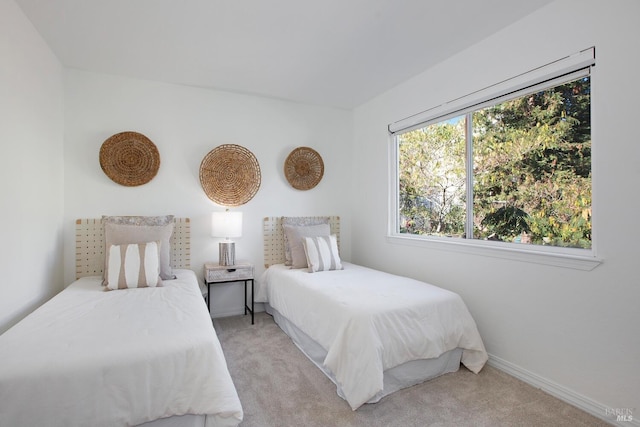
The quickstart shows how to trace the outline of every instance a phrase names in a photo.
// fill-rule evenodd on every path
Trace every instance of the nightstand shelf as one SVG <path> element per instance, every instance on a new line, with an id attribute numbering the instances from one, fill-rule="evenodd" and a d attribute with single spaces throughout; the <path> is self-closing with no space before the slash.
<path id="1" fill-rule="evenodd" d="M 205 263 L 204 268 L 204 281 L 207 286 L 207 291 L 208 295 L 207 300 L 209 312 L 211 311 L 211 285 L 214 284 L 240 282 L 244 282 L 244 314 L 251 313 L 251 323 L 254 324 L 254 269 L 252 264 L 244 262 L 239 262 L 231 266 L 221 266 L 217 263 Z M 250 308 L 248 304 L 247 285 L 249 281 L 251 284 L 251 305 Z"/>

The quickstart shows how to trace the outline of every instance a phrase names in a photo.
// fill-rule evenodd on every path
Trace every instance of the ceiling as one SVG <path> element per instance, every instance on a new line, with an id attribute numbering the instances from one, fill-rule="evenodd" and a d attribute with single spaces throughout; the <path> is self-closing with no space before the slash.
<path id="1" fill-rule="evenodd" d="M 264 96 L 310 104 L 350 109 L 363 103 L 551 2 L 553 0 L 328 0 L 316 1 L 294 0 L 15 0 L 65 67 L 97 72 Z"/>

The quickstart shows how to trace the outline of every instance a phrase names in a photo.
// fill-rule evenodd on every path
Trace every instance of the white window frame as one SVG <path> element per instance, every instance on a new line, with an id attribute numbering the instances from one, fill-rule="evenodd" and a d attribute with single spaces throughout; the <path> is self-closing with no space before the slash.
<path id="1" fill-rule="evenodd" d="M 416 235 L 400 233 L 398 225 L 399 205 L 398 155 L 395 135 L 417 129 L 499 103 L 501 99 L 513 98 L 535 90 L 537 86 L 548 87 L 583 76 L 593 74 L 592 68 L 595 64 L 595 48 L 591 48 L 553 62 L 452 101 L 389 124 L 389 209 L 387 242 L 395 244 L 412 245 L 434 249 L 509 259 L 519 261 L 585 270 L 591 270 L 602 262 L 596 255 L 596 236 L 594 223 L 596 210 L 592 208 L 592 226 L 594 230 L 590 249 L 585 249 L 532 245 L 521 245 L 515 243 L 433 236 Z M 467 190 L 471 188 L 473 177 L 467 174 Z"/>

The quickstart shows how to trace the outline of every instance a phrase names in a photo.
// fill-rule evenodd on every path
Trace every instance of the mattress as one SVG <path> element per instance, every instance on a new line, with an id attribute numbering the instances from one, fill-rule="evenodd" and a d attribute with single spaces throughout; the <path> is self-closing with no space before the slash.
<path id="1" fill-rule="evenodd" d="M 323 369 L 338 386 L 338 391 L 354 410 L 384 394 L 385 372 L 413 361 L 437 359 L 449 352 L 461 349 L 461 362 L 473 372 L 480 372 L 488 357 L 474 320 L 459 295 L 441 288 L 409 278 L 394 275 L 344 262 L 344 270 L 310 273 L 305 269 L 292 269 L 280 264 L 269 267 L 260 279 L 255 301 L 264 302 L 324 350 Z"/>
<path id="2" fill-rule="evenodd" d="M 243 414 L 239 399 L 226 365 L 226 361 L 201 294 L 195 274 L 190 270 L 176 270 L 177 279 L 165 281 L 162 287 L 108 291 L 103 290 L 100 277 L 86 277 L 79 279 L 12 328 L 0 336 L 0 425 L 95 426 L 130 426 L 172 417 L 183 417 L 182 421 L 204 419 L 206 426 L 235 426 L 241 422 Z"/>

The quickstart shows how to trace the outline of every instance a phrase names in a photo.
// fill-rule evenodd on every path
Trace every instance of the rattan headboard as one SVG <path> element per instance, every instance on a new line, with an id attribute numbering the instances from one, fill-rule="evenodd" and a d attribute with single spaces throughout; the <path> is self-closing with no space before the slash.
<path id="1" fill-rule="evenodd" d="M 103 274 L 105 245 L 104 236 L 104 227 L 101 218 L 76 219 L 76 278 L 88 276 L 98 276 Z M 175 218 L 175 227 L 170 241 L 171 247 L 171 266 L 174 268 L 190 268 L 190 218 Z"/>
<path id="2" fill-rule="evenodd" d="M 282 228 L 283 217 L 265 217 L 263 221 L 264 258 L 265 267 L 267 268 L 271 265 L 285 263 L 284 239 L 283 226 Z M 331 233 L 336 235 L 338 247 L 340 247 L 340 216 L 328 216 Z M 317 216 L 315 217 L 298 217 L 300 218 L 319 219 L 327 217 Z"/>

